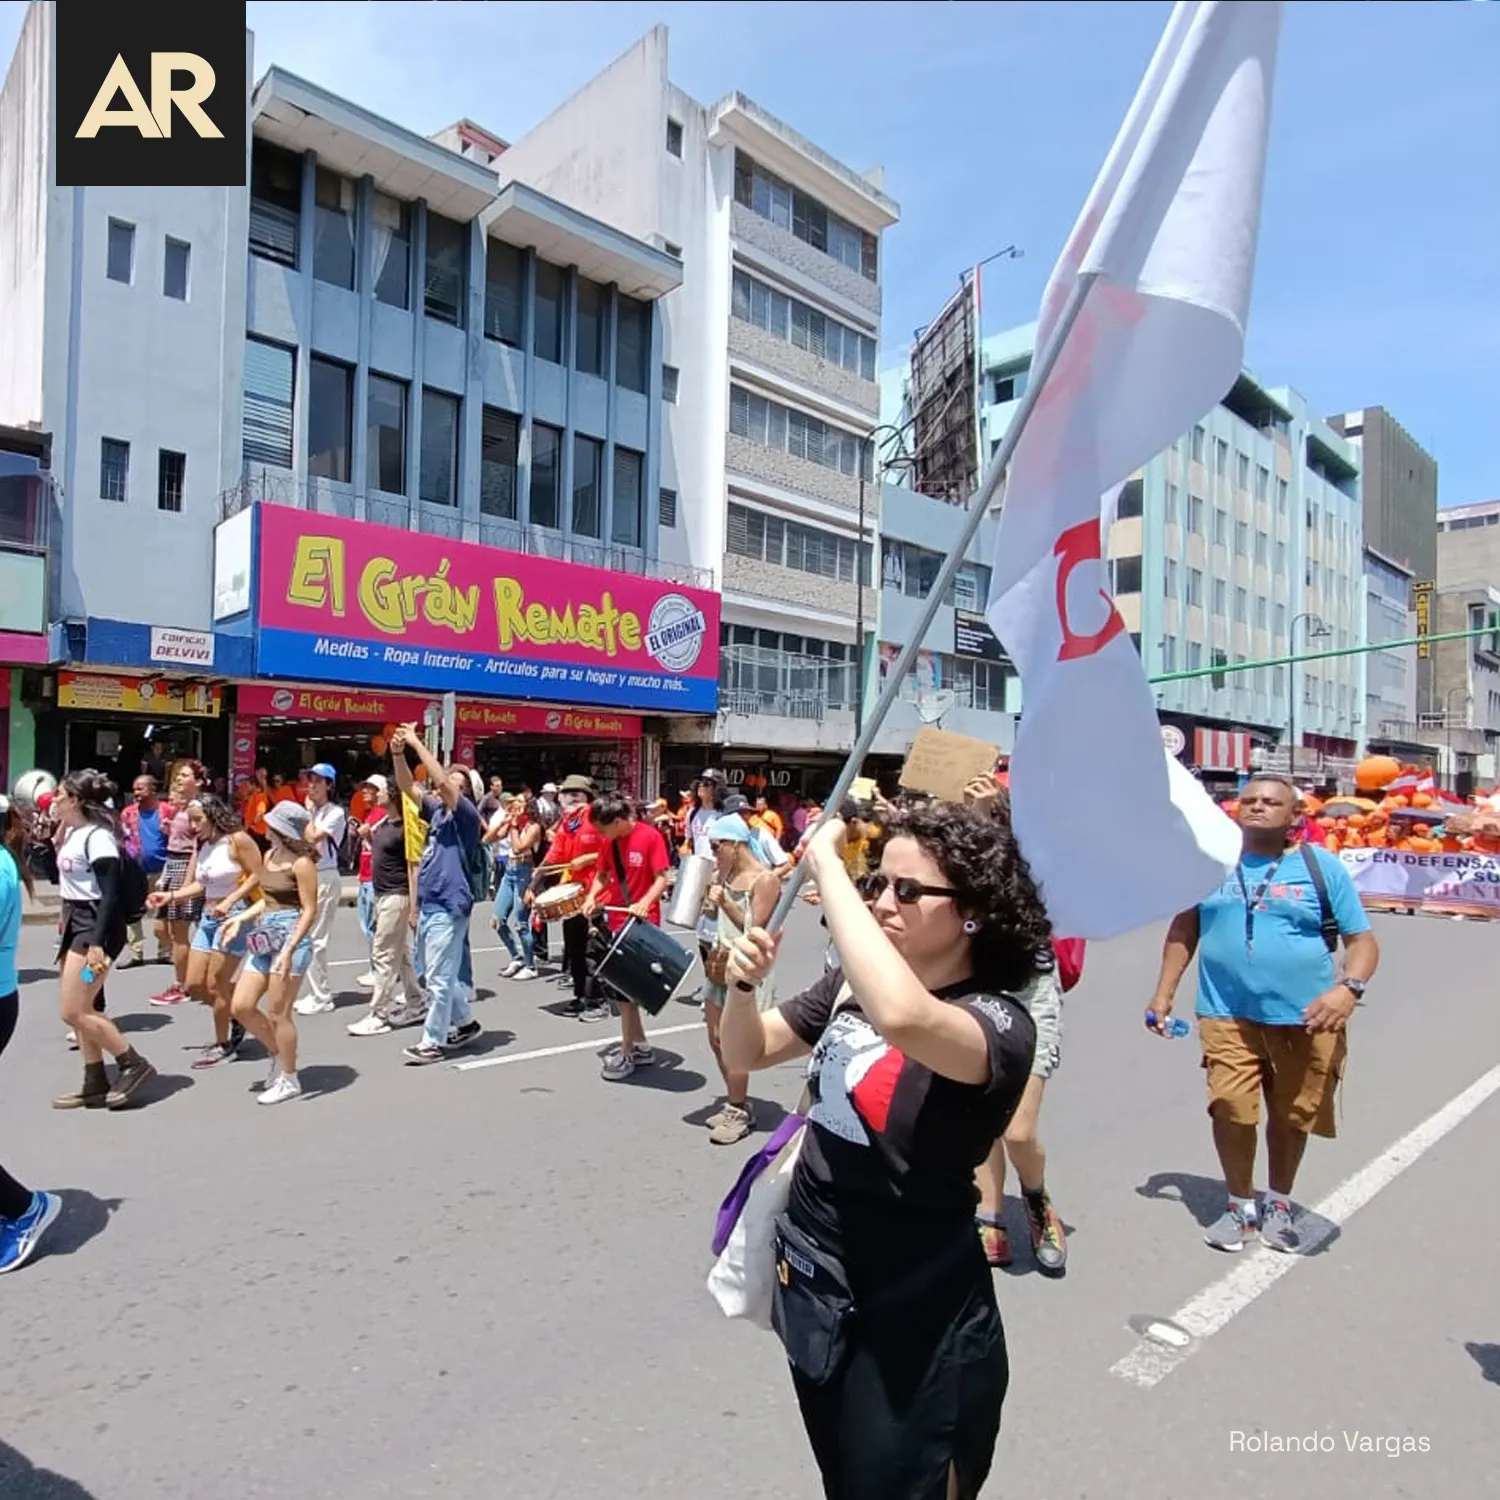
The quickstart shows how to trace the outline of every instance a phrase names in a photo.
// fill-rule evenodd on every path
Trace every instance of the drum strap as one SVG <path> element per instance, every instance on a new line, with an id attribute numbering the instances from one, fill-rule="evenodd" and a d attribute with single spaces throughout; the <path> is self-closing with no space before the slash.
<path id="1" fill-rule="evenodd" d="M 612 856 L 620 889 L 621 904 L 627 906 L 631 904 L 628 888 L 626 871 L 618 840 L 613 838 L 610 842 Z"/>

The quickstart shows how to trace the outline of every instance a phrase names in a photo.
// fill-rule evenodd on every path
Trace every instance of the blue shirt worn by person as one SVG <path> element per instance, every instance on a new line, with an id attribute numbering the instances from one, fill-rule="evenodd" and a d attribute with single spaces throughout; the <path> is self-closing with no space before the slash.
<path id="1" fill-rule="evenodd" d="M 163 825 L 162 808 L 160 804 L 149 811 L 142 809 L 138 810 L 138 823 L 141 864 L 148 874 L 158 873 L 165 867 L 167 852 L 167 830 Z"/>
<path id="2" fill-rule="evenodd" d="M 429 832 L 418 869 L 417 886 L 419 910 L 444 912 L 467 920 L 475 902 L 467 870 L 480 837 L 480 821 L 475 805 L 461 794 L 451 812 L 436 796 L 423 797 L 422 815 L 429 825 Z"/>
<path id="3" fill-rule="evenodd" d="M 1307 1006 L 1336 982 L 1335 962 L 1323 939 L 1321 907 L 1305 861 L 1318 857 L 1334 917 L 1343 936 L 1365 933 L 1370 927 L 1352 880 L 1336 856 L 1313 853 L 1304 845 L 1287 851 L 1280 859 L 1245 852 L 1239 870 L 1231 870 L 1217 890 L 1199 904 L 1198 1017 L 1243 1019 L 1269 1025 L 1300 1025 Z M 1247 896 L 1253 901 L 1264 888 L 1253 914 L 1253 942 L 1247 951 Z"/>
<path id="4" fill-rule="evenodd" d="M 0 851 L 0 997 L 8 996 L 18 991 L 17 951 L 22 921 L 22 885 L 14 859 L 5 851 Z"/>

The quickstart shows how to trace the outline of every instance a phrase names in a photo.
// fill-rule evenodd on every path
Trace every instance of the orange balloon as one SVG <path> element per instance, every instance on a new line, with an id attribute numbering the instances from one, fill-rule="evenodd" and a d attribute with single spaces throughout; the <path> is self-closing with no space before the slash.
<path id="1" fill-rule="evenodd" d="M 1355 784 L 1360 791 L 1374 791 L 1382 789 L 1401 774 L 1401 765 L 1389 756 L 1372 756 L 1359 763 L 1355 770 Z"/>
<path id="2" fill-rule="evenodd" d="M 370 745 L 371 750 L 376 756 L 381 756 L 386 753 L 388 746 L 387 738 L 383 735 L 376 735 L 371 738 Z"/>
<path id="3" fill-rule="evenodd" d="M 388 740 L 394 735 L 398 726 L 393 723 L 388 723 L 383 726 L 381 732 L 382 736 Z"/>

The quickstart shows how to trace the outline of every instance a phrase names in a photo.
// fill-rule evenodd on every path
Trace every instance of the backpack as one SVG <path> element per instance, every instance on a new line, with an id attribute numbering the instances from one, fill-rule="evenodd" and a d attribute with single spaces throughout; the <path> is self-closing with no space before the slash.
<path id="1" fill-rule="evenodd" d="M 1303 842 L 1301 848 L 1306 866 L 1319 903 L 1320 911 L 1320 933 L 1330 954 L 1337 952 L 1341 932 L 1337 918 L 1334 913 L 1326 882 L 1326 874 L 1322 865 L 1322 856 L 1315 851 L 1315 847 Z"/>
<path id="2" fill-rule="evenodd" d="M 120 872 L 119 904 L 123 921 L 128 924 L 139 920 L 146 910 L 149 882 L 143 866 L 122 848 L 119 861 Z M 85 852 L 88 853 L 88 840 L 96 830 L 91 830 L 85 842 Z"/>
<path id="3" fill-rule="evenodd" d="M 489 897 L 493 861 L 489 847 L 484 844 L 481 836 L 476 835 L 473 847 L 462 849 L 467 878 L 475 902 L 485 902 Z"/>
<path id="4" fill-rule="evenodd" d="M 1060 987 L 1064 993 L 1071 991 L 1080 980 L 1083 970 L 1086 944 L 1085 940 L 1077 938 L 1054 938 L 1052 942 Z"/>

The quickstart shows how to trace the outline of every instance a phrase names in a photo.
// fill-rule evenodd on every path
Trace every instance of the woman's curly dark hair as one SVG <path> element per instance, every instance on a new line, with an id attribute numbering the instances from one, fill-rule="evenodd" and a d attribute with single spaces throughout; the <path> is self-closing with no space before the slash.
<path id="1" fill-rule="evenodd" d="M 213 793 L 201 792 L 189 805 L 198 807 L 210 829 L 210 836 L 206 842 L 212 842 L 232 834 L 242 828 L 241 818 L 226 801 Z"/>
<path id="2" fill-rule="evenodd" d="M 1053 970 L 1052 927 L 1028 865 L 1013 837 L 1009 821 L 964 805 L 930 802 L 901 807 L 883 830 L 883 844 L 900 837 L 912 839 L 938 864 L 949 884 L 958 892 L 956 903 L 961 912 L 980 925 L 972 940 L 974 977 L 1008 994 L 1020 991 L 1039 974 Z"/>

